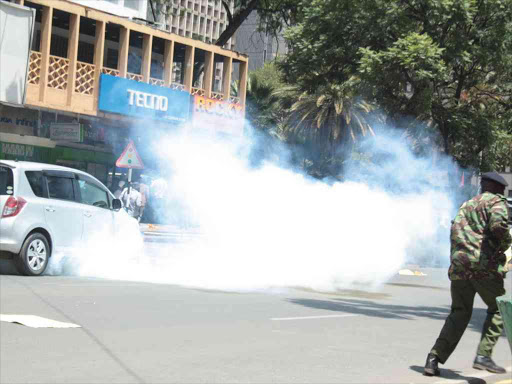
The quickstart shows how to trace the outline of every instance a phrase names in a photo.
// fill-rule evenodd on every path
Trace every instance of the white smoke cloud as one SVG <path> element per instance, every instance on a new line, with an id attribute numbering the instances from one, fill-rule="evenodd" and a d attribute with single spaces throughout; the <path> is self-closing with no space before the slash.
<path id="1" fill-rule="evenodd" d="M 185 134 L 172 135 L 159 142 L 155 150 L 168 177 L 170 205 L 181 207 L 178 211 L 160 212 L 171 220 L 188 222 L 198 226 L 201 235 L 181 244 L 162 244 L 156 256 L 153 251 L 144 253 L 132 244 L 136 236 L 126 235 L 127 243 L 115 244 L 108 240 L 99 238 L 83 252 L 67 273 L 89 276 L 173 284 L 211 289 L 234 290 L 253 290 L 297 286 L 327 291 L 362 284 L 372 288 L 387 281 L 404 263 L 427 257 L 448 257 L 448 242 L 449 222 L 454 210 L 451 194 L 437 185 L 442 169 L 434 169 L 428 160 L 416 158 L 403 143 L 387 138 L 373 144 L 383 160 L 378 166 L 370 167 L 356 177 L 355 169 L 350 169 L 353 181 L 326 183 L 269 162 L 254 168 L 250 166 L 249 155 L 252 144 L 243 139 L 219 139 L 213 135 L 196 134 L 184 128 Z M 52 260 L 53 272 L 60 260 Z"/>

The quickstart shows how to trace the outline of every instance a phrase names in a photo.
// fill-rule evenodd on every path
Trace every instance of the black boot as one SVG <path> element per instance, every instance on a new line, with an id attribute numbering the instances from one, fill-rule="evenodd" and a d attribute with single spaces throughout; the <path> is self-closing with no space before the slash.
<path id="1" fill-rule="evenodd" d="M 477 355 L 474 361 L 473 368 L 481 370 L 486 370 L 490 372 L 501 374 L 506 373 L 506 371 L 504 368 L 497 365 L 495 363 L 490 357 L 485 356 Z"/>
<path id="2" fill-rule="evenodd" d="M 439 359 L 435 354 L 429 353 L 427 357 L 427 358 L 424 370 L 424 375 L 429 376 L 438 376 L 440 375 L 440 371 L 438 367 Z"/>

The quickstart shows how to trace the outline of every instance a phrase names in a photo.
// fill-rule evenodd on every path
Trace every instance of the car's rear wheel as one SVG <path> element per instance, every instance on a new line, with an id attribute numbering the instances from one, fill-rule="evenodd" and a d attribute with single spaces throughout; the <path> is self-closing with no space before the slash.
<path id="1" fill-rule="evenodd" d="M 42 274 L 46 270 L 51 252 L 47 238 L 42 233 L 33 233 L 26 239 L 16 260 L 16 266 L 19 273 L 28 276 L 37 276 Z"/>

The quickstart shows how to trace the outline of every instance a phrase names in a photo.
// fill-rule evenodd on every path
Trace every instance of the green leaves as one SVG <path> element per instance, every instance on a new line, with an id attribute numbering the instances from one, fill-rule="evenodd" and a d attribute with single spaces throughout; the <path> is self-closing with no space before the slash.
<path id="1" fill-rule="evenodd" d="M 281 65 L 287 80 L 309 95 L 324 94 L 326 89 L 333 88 L 335 84 L 344 86 L 354 78 L 361 79 L 356 88 L 359 96 L 382 107 L 396 126 L 417 132 L 414 126 L 435 128 L 439 135 L 442 149 L 453 156 L 463 165 L 483 166 L 478 154 L 493 147 L 497 141 L 502 140 L 506 120 L 512 109 L 512 0 L 315 0 L 302 3 L 302 16 L 299 23 L 287 30 L 286 37 L 292 51 Z M 498 157 L 488 156 L 489 167 L 498 164 Z M 327 97 L 319 100 L 317 95 L 315 107 L 321 109 Z M 332 104 L 336 114 L 346 104 Z"/>

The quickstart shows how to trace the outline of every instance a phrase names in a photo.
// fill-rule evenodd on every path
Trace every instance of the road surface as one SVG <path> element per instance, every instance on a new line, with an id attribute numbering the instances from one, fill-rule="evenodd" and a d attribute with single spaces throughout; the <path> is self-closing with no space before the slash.
<path id="1" fill-rule="evenodd" d="M 363 286 L 331 293 L 316 292 L 298 287 L 264 292 L 240 293 L 202 290 L 169 285 L 64 276 L 46 276 L 34 278 L 5 274 L 0 277 L 0 313 L 35 315 L 58 321 L 76 324 L 81 328 L 33 328 L 14 323 L 0 322 L 0 383 L 312 383 L 510 383 L 511 351 L 504 336 L 499 342 L 494 353 L 495 361 L 509 370 L 504 376 L 475 370 L 471 367 L 485 313 L 484 305 L 478 297 L 472 321 L 456 351 L 441 371 L 442 377 L 426 377 L 421 374 L 426 356 L 441 328 L 449 310 L 450 298 L 445 269 L 424 269 L 425 276 L 397 276 L 377 291 L 370 291 Z M 510 293 L 511 281 L 509 277 L 506 283 Z"/>

